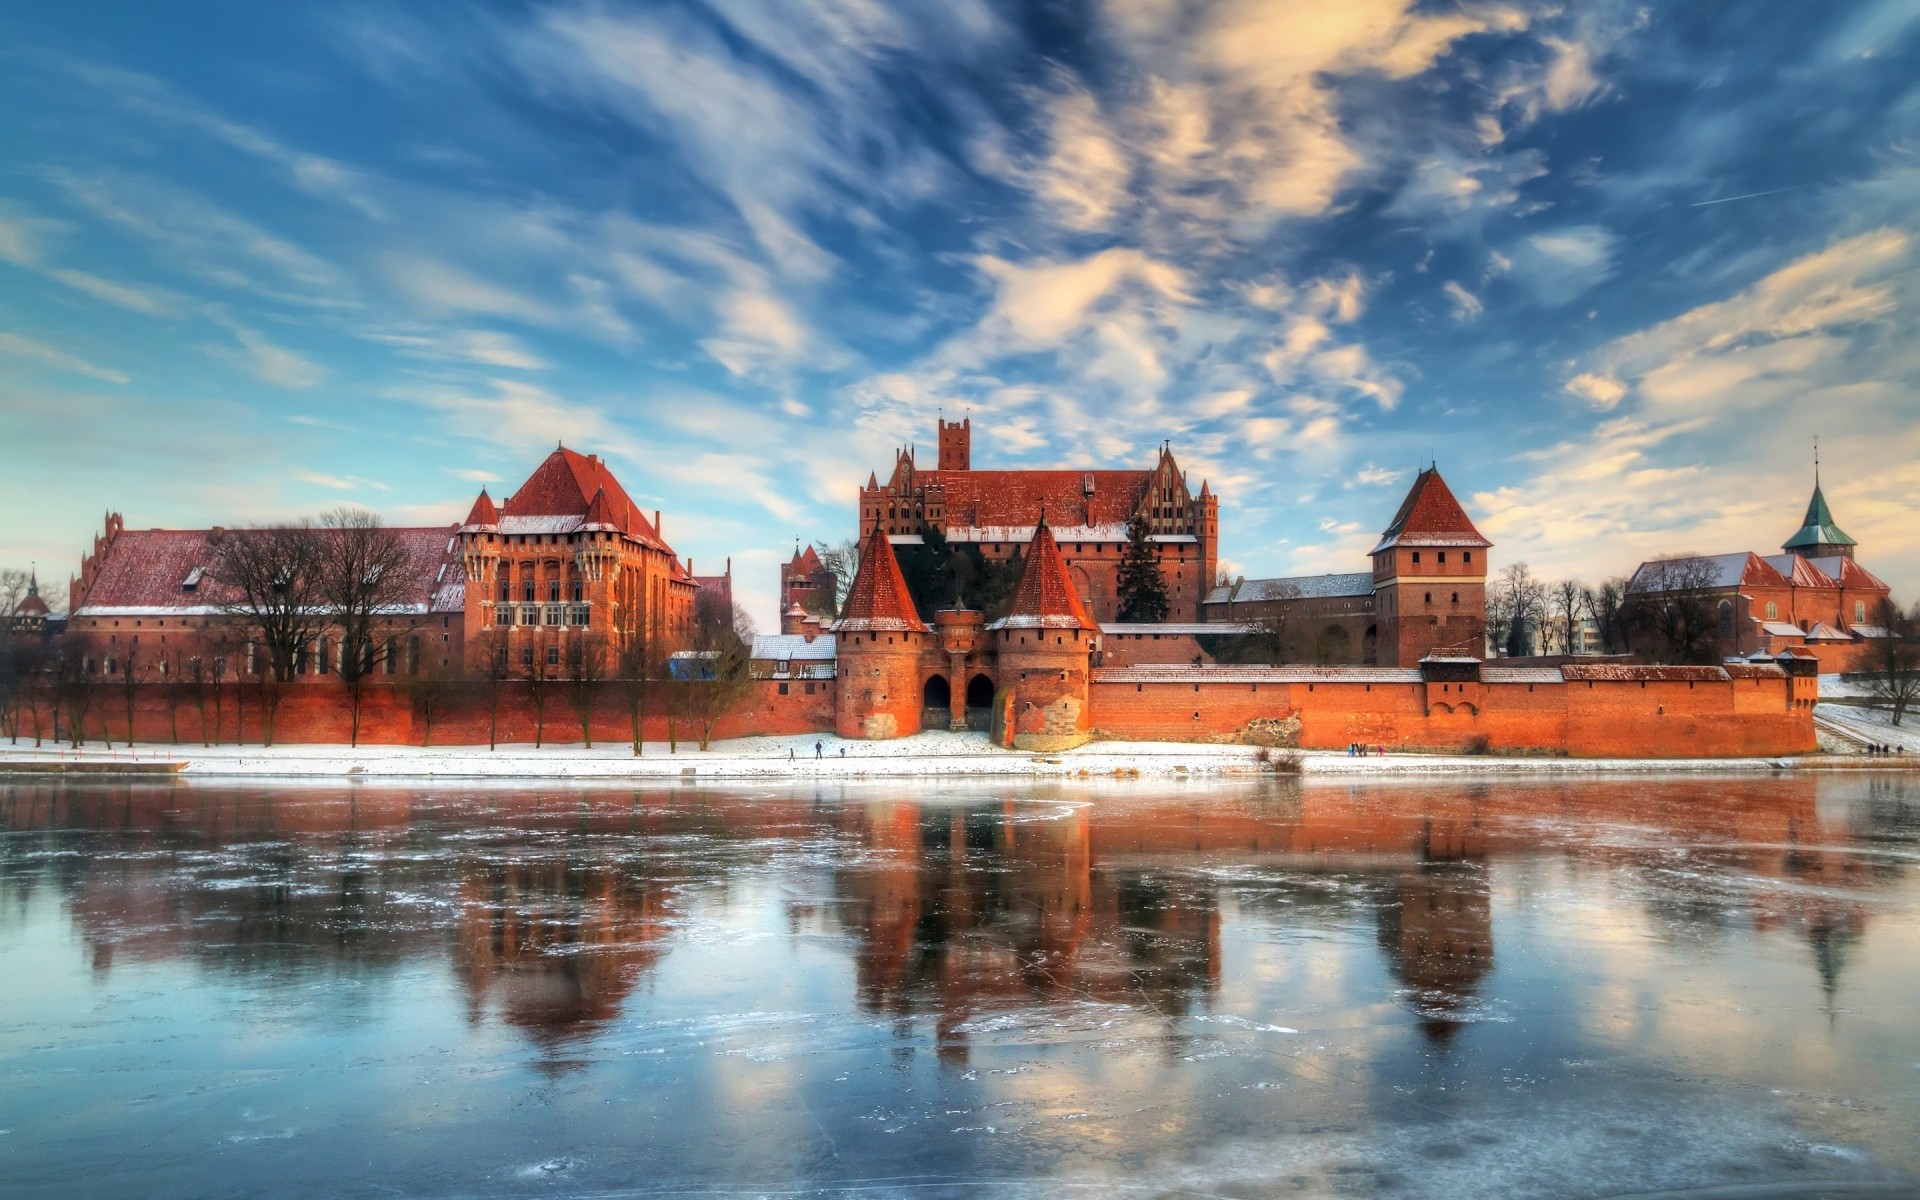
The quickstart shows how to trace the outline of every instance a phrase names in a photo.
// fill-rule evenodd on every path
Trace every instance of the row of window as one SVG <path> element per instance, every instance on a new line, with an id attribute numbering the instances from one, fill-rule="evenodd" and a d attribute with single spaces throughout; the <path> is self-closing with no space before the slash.
<path id="1" fill-rule="evenodd" d="M 1469 565 L 1473 562 L 1472 551 L 1463 551 L 1461 560 L 1463 564 Z M 1420 564 L 1422 560 L 1422 555 L 1421 551 L 1416 550 L 1412 552 L 1411 560 L 1413 564 Z M 1437 552 L 1437 564 L 1444 565 L 1447 561 L 1447 552 L 1443 550 Z"/>
<path id="2" fill-rule="evenodd" d="M 492 624 L 502 627 L 511 627 L 517 624 L 524 627 L 542 626 L 555 628 L 563 626 L 584 627 L 590 624 L 591 607 L 586 604 L 563 606 L 556 604 L 541 606 L 529 604 L 516 607 L 509 602 L 496 604 L 491 611 Z"/>

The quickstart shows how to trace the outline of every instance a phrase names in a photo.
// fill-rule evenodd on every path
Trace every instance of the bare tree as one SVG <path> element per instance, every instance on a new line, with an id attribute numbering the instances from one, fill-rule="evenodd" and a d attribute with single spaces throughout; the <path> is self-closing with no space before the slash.
<path id="1" fill-rule="evenodd" d="M 608 669 L 608 647 L 602 634 L 582 631 L 577 637 L 570 638 L 565 654 L 565 664 L 569 685 L 569 698 L 579 723 L 585 748 L 592 748 L 592 718 L 605 683 Z"/>
<path id="2" fill-rule="evenodd" d="M 861 554 L 861 543 L 856 537 L 833 545 L 816 543 L 825 573 L 831 576 L 833 586 L 829 588 L 815 588 L 807 601 L 808 611 L 828 619 L 835 619 L 843 606 L 858 570 Z"/>
<path id="3" fill-rule="evenodd" d="M 140 686 L 139 673 L 142 657 L 138 641 L 135 637 L 127 642 L 119 663 L 118 682 L 123 703 L 125 719 L 125 740 L 130 749 L 134 741 L 136 710 Z M 106 730 L 103 718 L 103 736 Z"/>
<path id="4" fill-rule="evenodd" d="M 1877 617 L 1886 635 L 1874 641 L 1871 655 L 1867 662 L 1869 691 L 1877 707 L 1888 710 L 1892 724 L 1899 727 L 1910 709 L 1920 703 L 1920 635 L 1920 624 L 1913 616 L 1903 616 L 1897 604 L 1888 598 L 1881 600 Z"/>
<path id="5" fill-rule="evenodd" d="M 1622 652 L 1626 648 L 1625 603 L 1628 581 L 1614 576 L 1588 591 L 1585 602 L 1588 613 L 1595 622 L 1603 653 L 1614 654 Z"/>
<path id="6" fill-rule="evenodd" d="M 621 697 L 629 715 L 633 756 L 641 756 L 643 748 L 644 725 L 648 704 L 656 685 L 661 666 L 656 643 L 645 621 L 638 621 L 620 643 L 616 668 Z"/>
<path id="7" fill-rule="evenodd" d="M 422 730 L 422 747 L 430 747 L 434 723 L 462 692 L 467 674 L 459 664 L 444 665 L 426 665 L 403 681 L 402 688 L 411 709 Z"/>
<path id="8" fill-rule="evenodd" d="M 8 702 L 10 707 L 9 732 L 12 737 L 19 737 L 23 717 L 37 748 L 41 746 L 47 733 L 42 718 L 48 704 L 55 649 L 42 638 L 14 638 L 6 647 L 6 671 L 12 682 Z"/>
<path id="9" fill-rule="evenodd" d="M 367 680 L 379 670 L 394 671 L 395 627 L 401 624 L 416 624 L 426 608 L 409 602 L 425 599 L 415 595 L 407 543 L 374 513 L 342 506 L 323 515 L 320 525 L 316 597 L 331 625 L 338 628 L 348 652 L 342 653 L 337 674 L 349 698 L 350 744 L 357 746 Z"/>
<path id="10" fill-rule="evenodd" d="M 534 710 L 535 722 L 535 748 L 542 746 L 544 739 L 544 717 L 547 704 L 551 697 L 551 685 L 554 681 L 554 665 L 548 662 L 549 641 L 537 628 L 529 638 L 529 656 L 523 660 L 520 677 L 525 685 L 527 696 Z"/>
<path id="11" fill-rule="evenodd" d="M 1553 616 L 1558 625 L 1562 654 L 1575 655 L 1580 622 L 1587 608 L 1585 598 L 1590 590 L 1578 579 L 1569 578 L 1555 582 L 1549 589 Z"/>
<path id="12" fill-rule="evenodd" d="M 1505 649 L 1509 657 L 1524 657 L 1532 648 L 1532 635 L 1543 627 L 1547 604 L 1547 586 L 1533 576 L 1526 562 L 1516 562 L 1503 569 L 1493 590 L 1500 603 L 1506 626 Z"/>
<path id="13" fill-rule="evenodd" d="M 718 630 L 697 631 L 692 655 L 683 660 L 687 665 L 686 677 L 680 680 L 678 686 L 684 709 L 701 751 L 708 750 L 718 721 L 736 706 L 752 687 L 750 675 L 751 633 L 744 636 L 738 628 L 729 627 Z"/>
<path id="14" fill-rule="evenodd" d="M 324 561 L 321 538 L 308 522 L 288 526 L 224 532 L 216 544 L 212 575 L 232 593 L 218 606 L 252 630 L 267 661 L 255 664 L 259 674 L 270 675 L 282 683 L 293 680 L 299 652 L 324 630 L 328 620 L 320 598 Z"/>
<path id="15" fill-rule="evenodd" d="M 1647 636 L 1653 657 L 1660 661 L 1678 664 L 1711 664 L 1717 660 L 1716 635 L 1719 624 L 1716 601 L 1717 568 L 1711 559 L 1692 554 L 1648 562 L 1634 577 L 1626 602 L 1627 625 Z"/>
<path id="16" fill-rule="evenodd" d="M 507 686 L 514 678 L 514 666 L 510 660 L 511 640 L 507 631 L 493 627 L 484 630 L 472 641 L 469 653 L 475 674 L 484 689 L 489 725 L 489 751 L 497 749 L 499 716 Z"/>
<path id="17" fill-rule="evenodd" d="M 63 642 L 56 652 L 52 666 L 53 677 L 54 729 L 57 738 L 64 722 L 66 737 L 71 747 L 77 749 L 85 743 L 87 722 L 97 697 L 98 683 L 94 662 L 88 647 L 79 641 Z"/>

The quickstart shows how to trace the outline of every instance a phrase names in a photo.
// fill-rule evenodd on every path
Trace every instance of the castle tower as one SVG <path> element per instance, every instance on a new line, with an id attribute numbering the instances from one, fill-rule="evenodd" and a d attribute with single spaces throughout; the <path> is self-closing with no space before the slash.
<path id="1" fill-rule="evenodd" d="M 1012 723 L 1007 732 L 1014 748 L 1043 751 L 1065 749 L 1086 742 L 1089 731 L 1090 656 L 1099 646 L 1100 631 L 1083 604 L 1042 512 L 1006 617 L 989 626 L 997 652 L 1000 687 L 1013 690 Z"/>
<path id="2" fill-rule="evenodd" d="M 847 738 L 884 739 L 910 734 L 920 729 L 922 706 L 921 657 L 932 645 L 932 632 L 918 615 L 884 528 L 876 521 L 862 548 L 860 562 L 839 621 L 834 626 L 839 671 L 836 733 Z"/>
<path id="3" fill-rule="evenodd" d="M 1419 472 L 1382 539 L 1372 552 L 1375 595 L 1375 661 L 1382 666 L 1413 666 L 1426 657 L 1484 657 L 1487 551 L 1493 545 L 1479 533 L 1434 466 Z"/>
<path id="4" fill-rule="evenodd" d="M 970 471 L 970 416 L 957 423 L 950 423 L 941 418 L 938 423 L 938 470 L 943 471 Z"/>
<path id="5" fill-rule="evenodd" d="M 1219 498 L 1211 492 L 1209 482 L 1204 480 L 1197 501 L 1197 511 L 1195 519 L 1195 531 L 1198 542 L 1197 552 L 1200 562 L 1198 596 L 1203 600 L 1214 584 L 1218 569 L 1219 523 Z"/>

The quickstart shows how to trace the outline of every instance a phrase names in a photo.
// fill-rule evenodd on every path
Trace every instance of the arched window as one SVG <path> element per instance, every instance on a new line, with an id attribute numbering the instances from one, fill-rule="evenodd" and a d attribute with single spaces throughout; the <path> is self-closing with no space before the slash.
<path id="1" fill-rule="evenodd" d="M 1718 622 L 1720 638 L 1731 639 L 1734 635 L 1734 608 L 1731 602 L 1727 600 L 1721 600 L 1718 606 Z"/>
<path id="2" fill-rule="evenodd" d="M 407 649 L 406 671 L 410 676 L 419 674 L 420 656 L 420 638 L 416 635 L 409 638 Z"/>
<path id="3" fill-rule="evenodd" d="M 1778 606 L 1776 602 L 1769 601 L 1766 606 L 1766 615 L 1768 620 L 1778 620 Z"/>
<path id="4" fill-rule="evenodd" d="M 1866 621 L 1866 605 L 1864 600 L 1856 600 L 1854 608 L 1854 621 L 1857 623 L 1862 623 Z"/>

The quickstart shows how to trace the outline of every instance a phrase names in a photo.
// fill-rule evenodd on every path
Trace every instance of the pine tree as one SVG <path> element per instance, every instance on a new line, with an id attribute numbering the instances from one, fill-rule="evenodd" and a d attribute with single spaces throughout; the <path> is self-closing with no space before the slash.
<path id="1" fill-rule="evenodd" d="M 1128 542 L 1117 571 L 1118 620 L 1130 623 L 1157 623 L 1165 621 L 1169 606 L 1165 579 L 1160 569 L 1156 550 L 1148 540 L 1148 524 L 1143 516 L 1135 515 L 1128 524 Z"/>

